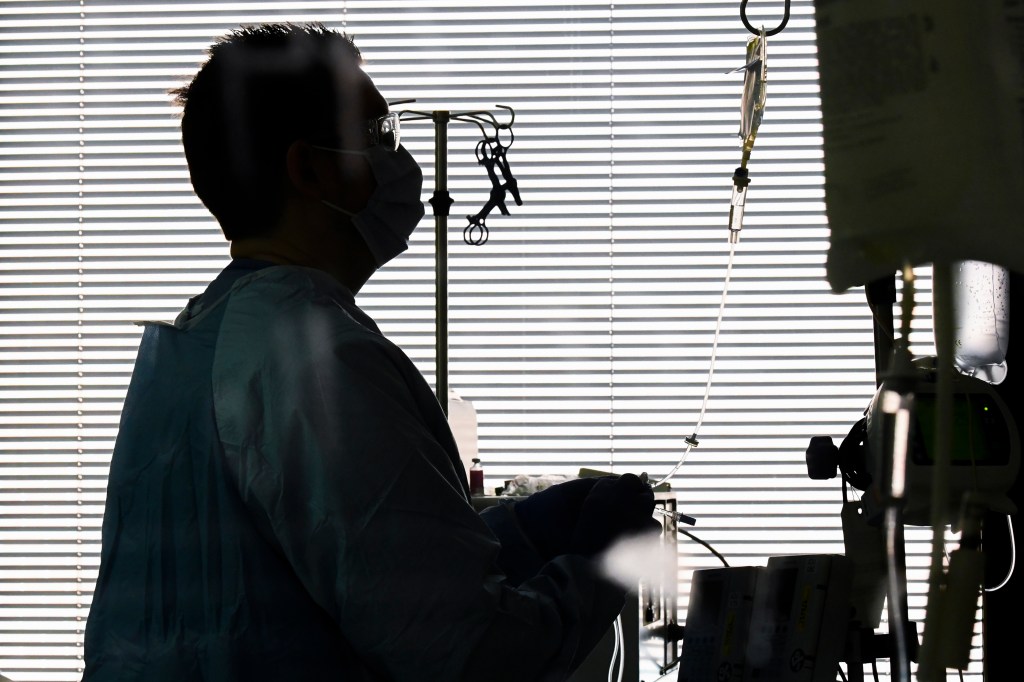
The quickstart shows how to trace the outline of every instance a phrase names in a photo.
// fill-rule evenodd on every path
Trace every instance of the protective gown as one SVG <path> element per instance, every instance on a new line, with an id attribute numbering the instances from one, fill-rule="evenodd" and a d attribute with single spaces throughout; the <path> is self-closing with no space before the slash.
<path id="1" fill-rule="evenodd" d="M 468 502 L 466 477 L 444 415 L 427 384 L 406 355 L 384 338 L 342 285 L 314 269 L 236 261 L 179 315 L 174 324 L 146 326 L 111 463 L 99 577 L 86 631 L 84 681 L 364 681 L 553 680 L 565 678 L 599 639 L 623 604 L 623 592 L 600 578 L 586 559 L 565 555 L 544 564 L 522 536 L 509 506 L 500 506 L 478 516 Z"/>

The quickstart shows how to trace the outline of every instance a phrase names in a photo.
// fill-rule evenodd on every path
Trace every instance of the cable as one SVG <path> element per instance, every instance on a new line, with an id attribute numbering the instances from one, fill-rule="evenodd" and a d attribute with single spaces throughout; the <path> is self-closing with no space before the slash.
<path id="1" fill-rule="evenodd" d="M 874 682 L 879 682 L 879 675 L 877 667 L 877 661 L 874 659 L 872 659 L 871 662 L 873 676 Z"/>
<path id="2" fill-rule="evenodd" d="M 1002 582 L 994 588 L 985 588 L 984 592 L 994 592 L 1003 588 L 1010 581 L 1015 569 L 1015 541 L 1013 532 L 1013 528 L 1011 516 L 1007 514 L 1006 519 L 1008 528 L 1011 554 L 1011 561 L 1010 566 L 1006 575 Z"/>
<path id="3" fill-rule="evenodd" d="M 620 622 L 620 615 L 616 619 L 613 623 L 613 628 L 614 644 L 609 666 L 607 681 L 612 682 L 614 675 L 620 648 L 621 639 Z"/>
<path id="4" fill-rule="evenodd" d="M 689 453 L 699 442 L 697 437 L 705 416 L 711 389 L 724 310 L 733 267 L 735 251 L 735 244 L 730 242 L 729 255 L 717 317 L 704 396 L 701 407 L 693 434 L 686 439 L 687 446 L 682 456 L 671 470 L 663 477 L 653 484 L 654 488 L 671 478 L 683 465 Z"/>
<path id="5" fill-rule="evenodd" d="M 708 543 L 702 540 L 691 533 L 678 527 L 676 531 L 701 545 L 707 549 L 724 564 L 724 566 L 728 567 L 730 566 L 726 559 Z"/>
<path id="6" fill-rule="evenodd" d="M 617 677 L 617 682 L 623 682 L 625 663 L 625 643 L 621 619 L 621 615 L 617 617 L 617 622 L 619 637 L 622 642 L 622 646 L 620 647 L 619 658 L 619 669 Z"/>
<path id="7" fill-rule="evenodd" d="M 622 639 L 623 637 L 621 619 L 620 614 L 613 623 L 614 645 L 608 672 L 608 682 L 612 682 L 614 676 L 616 665 L 621 659 Z M 619 674 L 618 678 L 621 682 L 622 676 L 622 671 L 624 666 L 620 665 Z"/>
<path id="8" fill-rule="evenodd" d="M 660 682 L 671 676 L 675 677 L 677 672 L 678 666 L 674 664 L 670 669 L 663 674 L 651 681 L 654 682 Z"/>
<path id="9" fill-rule="evenodd" d="M 898 682 L 910 682 L 909 653 L 904 616 L 904 605 L 906 601 L 905 589 L 899 575 L 899 568 L 897 558 L 897 539 L 899 527 L 899 508 L 891 504 L 885 511 L 885 536 L 887 560 L 887 569 L 889 588 L 889 597 L 893 602 L 890 611 L 890 630 L 894 635 L 896 643 L 896 670 Z"/>
<path id="10" fill-rule="evenodd" d="M 842 668 L 837 663 L 837 671 L 839 675 L 842 680 L 842 682 L 848 682 L 846 675 L 843 672 Z"/>
<path id="11" fill-rule="evenodd" d="M 623 682 L 623 673 L 626 672 L 626 637 L 623 633 L 623 615 L 615 615 L 615 628 L 617 632 L 618 642 L 621 642 L 618 646 L 618 675 L 615 679 L 619 682 Z"/>

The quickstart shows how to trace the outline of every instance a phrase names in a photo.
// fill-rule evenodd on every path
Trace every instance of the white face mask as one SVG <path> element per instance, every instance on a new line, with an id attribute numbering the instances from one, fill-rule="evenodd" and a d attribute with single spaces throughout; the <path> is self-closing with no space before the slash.
<path id="1" fill-rule="evenodd" d="M 372 253 L 379 268 L 407 249 L 409 237 L 425 213 L 421 199 L 422 173 L 413 156 L 401 145 L 396 151 L 391 151 L 379 144 L 360 151 L 355 151 L 321 147 L 316 148 L 343 154 L 363 156 L 367 159 L 377 184 L 365 208 L 354 213 L 325 200 L 323 204 L 350 217 Z"/>

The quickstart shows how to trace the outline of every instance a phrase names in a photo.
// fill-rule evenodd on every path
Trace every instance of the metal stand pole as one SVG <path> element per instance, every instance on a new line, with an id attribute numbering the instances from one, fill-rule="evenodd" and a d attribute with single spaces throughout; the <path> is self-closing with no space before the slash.
<path id="1" fill-rule="evenodd" d="M 452 202 L 447 185 L 447 157 L 448 149 L 447 127 L 451 112 L 445 111 L 433 111 L 431 117 L 434 121 L 435 133 L 435 190 L 430 202 L 434 212 L 435 224 L 435 283 L 436 291 L 435 312 L 436 328 L 435 351 L 435 373 L 436 395 L 446 417 L 448 413 L 448 307 L 447 224 Z"/>
<path id="2" fill-rule="evenodd" d="M 447 225 L 452 203 L 447 181 L 448 124 L 452 119 L 473 123 L 479 127 L 486 140 L 496 141 L 498 132 L 502 130 L 511 130 L 515 112 L 509 107 L 496 105 L 510 112 L 512 119 L 508 124 L 499 124 L 491 113 L 484 111 L 458 112 L 454 114 L 445 110 L 435 110 L 431 112 L 413 111 L 403 111 L 410 121 L 433 120 L 435 135 L 435 190 L 429 202 L 432 206 L 435 219 L 435 287 L 436 295 L 435 308 L 436 338 L 435 355 L 436 395 L 444 414 L 448 415 L 449 370 L 448 343 L 449 328 L 448 311 L 448 276 Z M 502 173 L 506 178 L 506 187 L 510 186 L 518 204 L 522 203 L 518 196 L 514 179 L 508 170 L 507 163 L 502 166 Z M 492 125 L 495 131 L 491 138 L 486 135 L 485 125 Z M 490 202 L 481 216 L 492 208 Z M 502 212 L 508 214 L 502 202 Z"/>

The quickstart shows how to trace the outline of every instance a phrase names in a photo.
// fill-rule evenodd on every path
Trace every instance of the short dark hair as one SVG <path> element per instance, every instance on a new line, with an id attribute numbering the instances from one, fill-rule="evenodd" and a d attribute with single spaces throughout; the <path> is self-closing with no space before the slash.
<path id="1" fill-rule="evenodd" d="M 336 144 L 341 113 L 350 97 L 359 97 L 358 91 L 345 87 L 344 75 L 361 66 L 361 54 L 350 37 L 317 23 L 299 24 L 282 23 L 242 27 L 217 40 L 209 49 L 209 57 L 190 83 L 171 92 L 182 107 L 182 140 L 194 191 L 219 222 L 226 238 L 232 240 L 267 233 L 281 213 L 285 201 L 286 156 L 289 146 L 298 139 L 316 140 L 323 144 Z"/>

